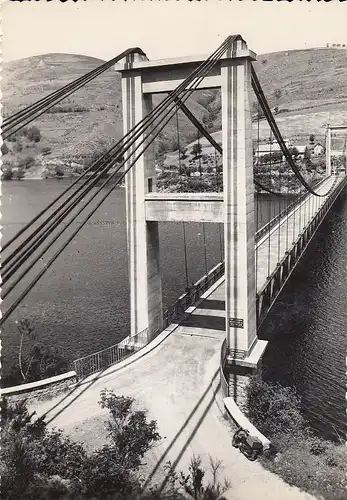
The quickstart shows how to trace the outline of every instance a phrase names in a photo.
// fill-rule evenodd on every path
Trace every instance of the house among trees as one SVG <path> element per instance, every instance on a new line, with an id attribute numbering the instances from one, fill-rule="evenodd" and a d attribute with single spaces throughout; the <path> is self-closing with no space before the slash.
<path id="1" fill-rule="evenodd" d="M 325 149 L 323 145 L 320 143 L 313 144 L 311 142 L 307 147 L 307 156 L 310 157 L 317 157 L 321 156 L 325 153 Z"/>

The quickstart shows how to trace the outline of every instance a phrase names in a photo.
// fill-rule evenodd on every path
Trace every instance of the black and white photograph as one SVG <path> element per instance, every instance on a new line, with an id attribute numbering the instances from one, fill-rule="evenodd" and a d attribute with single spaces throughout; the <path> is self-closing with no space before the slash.
<path id="1" fill-rule="evenodd" d="M 0 495 L 3 500 L 347 500 L 346 414 L 347 286 L 347 0 L 56 0 L 0 1 L 2 40 L 1 87 L 1 314 L 1 416 Z"/>

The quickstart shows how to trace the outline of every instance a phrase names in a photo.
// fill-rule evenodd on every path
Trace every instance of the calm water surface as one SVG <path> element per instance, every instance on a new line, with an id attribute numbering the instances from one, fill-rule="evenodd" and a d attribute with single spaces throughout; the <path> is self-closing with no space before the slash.
<path id="1" fill-rule="evenodd" d="M 330 437 L 335 433 L 331 421 L 339 432 L 343 431 L 345 390 L 343 385 L 347 322 L 346 302 L 347 294 L 347 198 L 342 196 L 319 232 L 318 236 L 298 267 L 290 284 L 264 324 L 261 336 L 270 340 L 264 360 L 264 373 L 267 378 L 296 386 L 304 401 L 307 412 L 316 428 Z M 117 188 L 46 273 L 5 324 L 2 335 L 4 370 L 17 359 L 19 335 L 14 321 L 24 317 L 30 319 L 41 342 L 56 347 L 59 352 L 71 360 L 106 347 L 119 341 L 129 333 L 129 292 L 126 245 L 125 206 L 125 189 Z M 44 180 L 2 183 L 3 244 L 60 193 L 70 181 Z M 183 226 L 179 223 L 160 224 L 160 232 L 164 303 L 167 307 L 184 291 L 186 280 L 184 264 Z M 205 273 L 203 229 L 201 224 L 185 224 L 190 284 Z M 221 245 L 222 235 L 219 224 L 205 224 L 207 267 L 211 267 L 220 261 L 223 249 Z M 280 208 L 278 201 L 262 195 L 258 204 L 257 222 L 259 227 L 276 214 Z M 11 302 L 35 273 L 36 267 L 21 285 L 16 294 L 9 297 Z M 83 213 L 73 225 L 72 231 L 82 219 Z M 42 262 L 46 262 L 52 253 L 47 254 Z"/>

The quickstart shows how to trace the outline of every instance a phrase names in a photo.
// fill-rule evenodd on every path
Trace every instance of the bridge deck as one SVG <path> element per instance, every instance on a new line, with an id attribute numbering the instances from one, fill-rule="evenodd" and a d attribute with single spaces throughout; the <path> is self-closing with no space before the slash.
<path id="1" fill-rule="evenodd" d="M 267 277 L 273 272 L 276 267 L 278 262 L 284 257 L 286 251 L 290 249 L 294 241 L 297 239 L 303 228 L 312 218 L 324 203 L 325 197 L 319 198 L 313 195 L 308 195 L 302 202 L 279 221 L 270 232 L 264 235 L 256 245 L 256 270 L 257 268 L 256 281 L 257 291 L 260 290 L 267 280 Z M 317 188 L 317 192 L 324 194 L 331 188 L 334 182 L 340 183 L 344 177 L 338 178 L 332 176 L 325 181 L 322 185 Z"/>
<path id="2" fill-rule="evenodd" d="M 256 279 L 257 291 L 259 291 L 265 284 L 269 275 L 273 272 L 276 267 L 278 262 L 282 259 L 286 251 L 290 249 L 294 241 L 297 239 L 304 224 L 309 222 L 324 202 L 325 198 L 320 198 L 310 195 L 299 205 L 285 216 L 268 232 L 256 243 Z M 191 328 L 198 328 L 201 336 L 213 335 L 217 331 L 225 331 L 225 299 L 224 280 L 215 291 L 210 295 L 208 299 L 204 300 L 181 325 L 185 330 L 188 335 Z M 332 177 L 324 182 L 317 190 L 321 194 L 326 193 L 330 188 L 336 179 Z M 337 180 L 337 182 L 341 182 L 343 178 Z"/>

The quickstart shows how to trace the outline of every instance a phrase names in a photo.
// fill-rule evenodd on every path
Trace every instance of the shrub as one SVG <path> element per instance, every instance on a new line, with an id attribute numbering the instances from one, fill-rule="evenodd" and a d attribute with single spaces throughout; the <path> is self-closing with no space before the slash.
<path id="1" fill-rule="evenodd" d="M 275 384 L 270 384 L 263 381 L 258 377 L 253 377 L 246 391 L 247 395 L 248 415 L 251 420 L 264 434 L 268 436 L 278 452 L 276 458 L 263 456 L 261 460 L 266 467 L 279 475 L 287 482 L 321 497 L 335 499 L 344 498 L 347 481 L 345 470 L 345 447 L 321 439 L 312 433 L 300 412 L 300 401 L 293 389 Z"/>
<path id="2" fill-rule="evenodd" d="M 118 397 L 111 392 L 102 391 L 101 405 L 109 409 L 110 417 L 108 424 L 110 433 L 110 444 L 92 453 L 87 453 L 83 446 L 65 437 L 61 430 L 49 430 L 43 418 L 34 419 L 35 413 L 30 414 L 24 401 L 10 404 L 6 398 L 1 400 L 2 420 L 2 453 L 0 459 L 0 467 L 2 478 L 2 497 L 7 500 L 28 500 L 34 498 L 38 500 L 57 498 L 80 499 L 85 498 L 104 499 L 107 494 L 112 493 L 114 499 L 134 498 L 131 493 L 141 492 L 140 483 L 132 473 L 140 466 L 142 457 L 159 437 L 156 428 L 156 422 L 152 421 L 148 422 L 144 411 L 134 411 L 132 398 Z"/>
<path id="3" fill-rule="evenodd" d="M 108 423 L 108 436 L 112 444 L 112 455 L 119 465 L 124 467 L 129 470 L 133 471 L 138 469 L 145 454 L 160 438 L 160 436 L 157 431 L 157 423 L 153 420 L 147 422 L 146 411 L 134 410 L 134 399 L 129 397 L 117 396 L 111 391 L 102 390 L 100 404 L 102 408 L 108 408 L 112 418 Z"/>
<path id="4" fill-rule="evenodd" d="M 301 402 L 294 390 L 289 387 L 283 387 L 278 384 L 268 384 L 259 377 L 252 377 L 251 381 L 247 388 L 247 399 L 248 415 L 250 419 L 265 435 L 272 436 L 276 434 L 280 434 L 285 429 L 294 435 L 298 432 L 303 430 L 305 425 L 305 421 L 300 412 L 300 408 Z"/>

